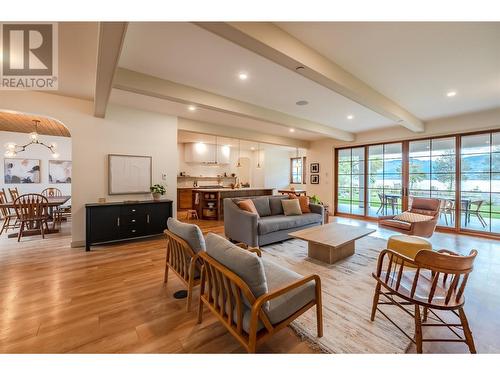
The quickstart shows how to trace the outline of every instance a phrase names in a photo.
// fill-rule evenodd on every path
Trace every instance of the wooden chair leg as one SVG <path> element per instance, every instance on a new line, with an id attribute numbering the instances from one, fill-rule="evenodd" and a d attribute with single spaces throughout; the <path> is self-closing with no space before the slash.
<path id="1" fill-rule="evenodd" d="M 192 301 L 192 297 L 194 285 L 194 280 L 191 276 L 190 279 L 188 283 L 187 300 L 186 308 L 188 313 L 191 309 Z"/>
<path id="2" fill-rule="evenodd" d="M 19 243 L 22 236 L 24 229 L 25 222 L 23 221 L 22 220 L 20 227 L 19 233 L 18 234 L 18 238 L 17 240 Z"/>
<path id="3" fill-rule="evenodd" d="M 4 229 L 6 230 L 4 231 L 8 231 L 5 229 L 6 228 L 8 221 L 11 218 L 7 217 L 3 219 L 5 220 L 4 221 L 1 229 L 0 230 L 0 236 L 3 233 Z"/>
<path id="4" fill-rule="evenodd" d="M 378 304 L 381 286 L 381 284 L 379 281 L 376 286 L 373 299 L 371 317 L 371 321 L 374 321 Z"/>
<path id="5" fill-rule="evenodd" d="M 463 308 L 459 308 L 459 315 L 463 329 L 463 330 L 466 340 L 467 346 L 468 344 L 469 349 L 472 354 L 477 354 L 472 334 L 464 311 Z"/>
<path id="6" fill-rule="evenodd" d="M 430 310 L 426 307 L 424 307 L 423 314 L 423 322 L 426 322 L 428 317 L 428 310 Z"/>
<path id="7" fill-rule="evenodd" d="M 201 295 L 200 294 L 200 298 L 198 306 L 197 320 L 197 324 L 201 324 L 203 320 L 203 303 L 201 299 Z"/>
<path id="8" fill-rule="evenodd" d="M 40 221 L 39 224 L 42 237 L 43 240 L 45 238 L 45 234 L 44 223 L 43 221 Z"/>
<path id="9" fill-rule="evenodd" d="M 415 323 L 415 337 L 416 347 L 417 353 L 421 354 L 423 352 L 422 343 L 422 328 L 421 324 L 420 307 L 417 305 L 415 305 L 415 311 L 414 315 Z"/>
<path id="10" fill-rule="evenodd" d="M 168 263 L 165 264 L 164 280 L 164 284 L 167 284 L 168 281 L 169 269 Z"/>

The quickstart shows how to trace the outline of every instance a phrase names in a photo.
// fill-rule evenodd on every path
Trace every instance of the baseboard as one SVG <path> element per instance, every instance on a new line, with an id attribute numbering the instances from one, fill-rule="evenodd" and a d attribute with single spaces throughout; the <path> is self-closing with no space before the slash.
<path id="1" fill-rule="evenodd" d="M 73 248 L 84 247 L 85 245 L 85 241 L 72 241 L 71 244 L 71 248 Z"/>

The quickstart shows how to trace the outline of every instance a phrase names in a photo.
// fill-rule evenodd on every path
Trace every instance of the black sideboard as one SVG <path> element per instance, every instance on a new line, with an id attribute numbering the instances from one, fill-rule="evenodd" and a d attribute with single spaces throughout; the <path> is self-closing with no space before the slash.
<path id="1" fill-rule="evenodd" d="M 148 200 L 146 201 L 118 202 L 86 204 L 86 250 L 90 252 L 90 246 L 97 244 L 115 242 L 162 234 L 167 227 L 167 219 L 172 216 L 172 200 Z"/>

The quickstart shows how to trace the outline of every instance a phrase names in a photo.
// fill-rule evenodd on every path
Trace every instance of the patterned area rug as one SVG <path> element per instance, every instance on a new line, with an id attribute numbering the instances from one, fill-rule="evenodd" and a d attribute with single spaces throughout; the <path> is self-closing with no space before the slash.
<path id="1" fill-rule="evenodd" d="M 385 248 L 386 240 L 369 236 L 356 241 L 356 251 L 354 255 L 332 265 L 326 264 L 307 257 L 307 242 L 295 239 L 263 247 L 263 257 L 303 275 L 317 274 L 321 277 L 322 285 L 324 334 L 322 338 L 316 337 L 316 327 L 315 308 L 311 309 L 293 322 L 291 326 L 297 333 L 325 352 L 332 353 L 406 353 L 410 343 L 408 339 L 378 312 L 374 322 L 370 321 L 371 310 L 375 281 L 371 275 L 376 268 L 376 263 L 379 252 Z M 382 309 L 408 333 L 412 336 L 413 328 L 413 319 L 395 306 L 386 306 Z"/>

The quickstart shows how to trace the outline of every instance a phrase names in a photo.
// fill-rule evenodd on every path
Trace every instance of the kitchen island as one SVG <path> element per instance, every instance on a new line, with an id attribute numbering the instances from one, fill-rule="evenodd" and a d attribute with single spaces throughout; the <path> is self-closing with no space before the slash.
<path id="1" fill-rule="evenodd" d="M 259 188 L 237 188 L 233 189 L 229 188 L 201 188 L 192 188 L 192 196 L 193 208 L 197 211 L 199 219 L 223 220 L 224 215 L 223 210 L 223 199 L 227 198 L 246 197 L 273 195 L 273 189 Z"/>

